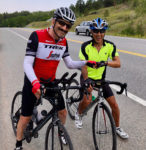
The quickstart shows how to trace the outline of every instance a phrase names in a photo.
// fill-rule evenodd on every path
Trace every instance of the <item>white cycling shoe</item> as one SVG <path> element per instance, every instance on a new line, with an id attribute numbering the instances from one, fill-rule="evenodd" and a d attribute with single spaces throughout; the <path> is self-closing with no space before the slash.
<path id="1" fill-rule="evenodd" d="M 64 135 L 64 131 L 63 133 L 60 129 L 59 134 L 60 138 L 62 143 L 65 145 L 67 145 L 67 143 L 66 139 Z"/>
<path id="2" fill-rule="evenodd" d="M 116 131 L 117 135 L 123 139 L 128 139 L 129 137 L 129 135 L 121 128 L 120 127 L 116 127 Z"/>
<path id="3" fill-rule="evenodd" d="M 17 147 L 13 150 L 23 150 L 23 147 L 21 145 L 20 147 Z"/>
<path id="4" fill-rule="evenodd" d="M 82 118 L 77 111 L 75 114 L 75 126 L 79 129 L 81 129 L 83 127 Z"/>

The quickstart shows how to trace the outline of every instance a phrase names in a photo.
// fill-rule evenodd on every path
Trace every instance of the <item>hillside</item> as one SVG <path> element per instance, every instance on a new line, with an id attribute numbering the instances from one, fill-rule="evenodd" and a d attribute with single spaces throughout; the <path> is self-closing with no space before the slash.
<path id="1" fill-rule="evenodd" d="M 110 7 L 99 9 L 96 11 L 92 11 L 88 13 L 88 15 L 77 18 L 77 19 L 74 25 L 71 30 L 72 31 L 74 31 L 75 27 L 83 21 L 92 20 L 98 17 L 100 17 L 104 19 L 108 22 L 109 26 L 109 31 L 108 29 L 107 34 L 111 35 L 126 36 L 144 38 L 146 38 L 146 13 L 140 14 L 138 10 L 139 9 L 134 9 L 134 5 L 137 5 L 133 3 L 128 3 L 126 4 L 122 4 L 111 7 Z M 27 25 L 27 27 L 36 28 L 45 28 L 51 24 L 50 22 L 42 21 L 40 22 L 32 22 L 31 24 Z M 144 7 L 146 7 L 145 5 Z"/>

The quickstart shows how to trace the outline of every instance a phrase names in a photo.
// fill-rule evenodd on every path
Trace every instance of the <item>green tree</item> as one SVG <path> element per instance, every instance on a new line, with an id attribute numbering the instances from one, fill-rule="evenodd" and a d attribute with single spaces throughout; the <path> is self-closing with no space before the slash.
<path id="1" fill-rule="evenodd" d="M 85 2 L 82 0 L 78 0 L 75 6 L 76 8 L 76 12 L 80 15 L 82 15 L 85 11 Z"/>
<path id="2" fill-rule="evenodd" d="M 105 0 L 103 1 L 104 7 L 106 7 L 113 6 L 114 4 L 114 0 Z"/>
<path id="3" fill-rule="evenodd" d="M 93 9 L 93 6 L 94 0 L 87 0 L 86 4 L 84 5 L 86 5 L 86 9 L 89 10 Z"/>

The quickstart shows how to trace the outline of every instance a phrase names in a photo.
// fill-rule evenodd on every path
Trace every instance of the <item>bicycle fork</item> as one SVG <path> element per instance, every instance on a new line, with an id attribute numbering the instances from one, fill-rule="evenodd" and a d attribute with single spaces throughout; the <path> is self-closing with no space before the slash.
<path id="1" fill-rule="evenodd" d="M 95 133 L 100 134 L 105 134 L 109 133 L 107 126 L 106 116 L 105 111 L 103 108 L 102 102 L 100 103 L 98 103 L 97 108 L 97 132 Z M 101 128 L 102 126 L 102 130 Z"/>

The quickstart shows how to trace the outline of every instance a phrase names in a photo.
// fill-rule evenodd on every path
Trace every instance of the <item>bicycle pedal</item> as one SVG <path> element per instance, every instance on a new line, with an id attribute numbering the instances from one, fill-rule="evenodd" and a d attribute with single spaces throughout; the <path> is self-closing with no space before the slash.
<path id="1" fill-rule="evenodd" d="M 34 138 L 38 138 L 38 133 L 35 133 L 34 136 Z"/>
<path id="2" fill-rule="evenodd" d="M 66 98 L 66 102 L 69 103 L 72 101 L 68 98 L 67 100 Z"/>
<path id="3" fill-rule="evenodd" d="M 24 136 L 27 143 L 30 143 L 31 142 L 32 134 L 30 131 L 26 131 L 28 132 L 24 132 Z"/>
<path id="4" fill-rule="evenodd" d="M 87 115 L 87 113 L 84 113 L 84 115 Z"/>
<path id="5" fill-rule="evenodd" d="M 18 118 L 15 116 L 14 115 L 13 120 L 16 124 L 18 122 Z"/>
<path id="6" fill-rule="evenodd" d="M 106 130 L 105 131 L 101 131 L 95 132 L 98 134 L 108 134 L 110 132 Z"/>

